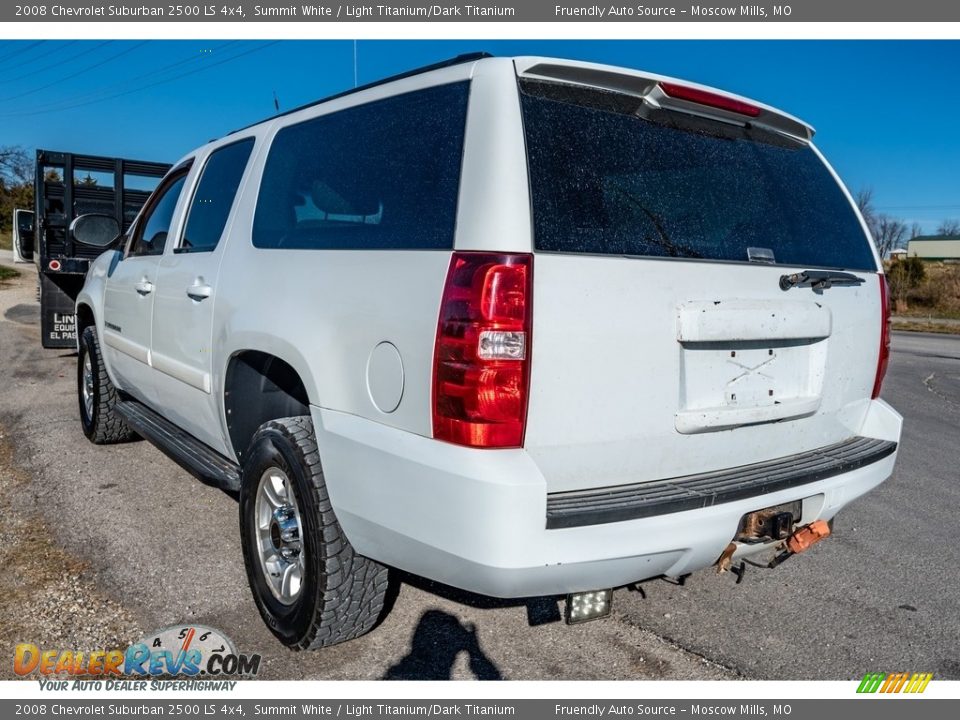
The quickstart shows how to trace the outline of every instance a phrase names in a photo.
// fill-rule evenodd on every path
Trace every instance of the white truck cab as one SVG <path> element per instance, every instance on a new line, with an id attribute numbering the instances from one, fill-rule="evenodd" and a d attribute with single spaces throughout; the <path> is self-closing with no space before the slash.
<path id="1" fill-rule="evenodd" d="M 902 420 L 879 396 L 889 350 L 886 286 L 879 258 L 848 191 L 814 146 L 810 126 L 771 107 L 696 84 L 622 68 L 553 59 L 471 56 L 416 71 L 291 111 L 213 141 L 176 163 L 139 214 L 122 247 L 95 260 L 77 303 L 80 412 L 87 437 L 103 444 L 141 434 L 197 475 L 239 492 L 243 547 L 253 596 L 266 623 L 284 644 L 302 648 L 334 644 L 369 631 L 382 612 L 389 568 L 398 568 L 467 590 L 502 597 L 585 593 L 662 575 L 677 576 L 751 556 L 776 563 L 827 535 L 836 512 L 892 475 Z M 577 604 L 572 614 L 601 614 L 608 603 Z"/>

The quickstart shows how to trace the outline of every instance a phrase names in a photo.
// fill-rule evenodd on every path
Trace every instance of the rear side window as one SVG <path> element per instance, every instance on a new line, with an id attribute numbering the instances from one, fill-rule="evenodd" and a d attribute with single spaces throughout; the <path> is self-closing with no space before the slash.
<path id="1" fill-rule="evenodd" d="M 637 99 L 613 93 L 549 84 L 523 82 L 522 105 L 529 159 L 536 249 L 543 251 L 744 261 L 762 256 L 784 265 L 877 270 L 868 239 L 841 188 L 810 146 L 761 130 L 646 109 Z"/>
<path id="2" fill-rule="evenodd" d="M 205 165 L 190 207 L 186 226 L 181 243 L 175 252 L 193 252 L 214 251 L 221 238 L 254 143 L 254 138 L 248 138 L 215 150 L 209 157 Z"/>
<path id="3" fill-rule="evenodd" d="M 282 129 L 272 143 L 262 180 L 253 227 L 253 245 L 262 248 L 305 249 L 440 249 L 453 247 L 456 211 L 469 83 L 457 83 L 413 92 L 337 112 Z"/>

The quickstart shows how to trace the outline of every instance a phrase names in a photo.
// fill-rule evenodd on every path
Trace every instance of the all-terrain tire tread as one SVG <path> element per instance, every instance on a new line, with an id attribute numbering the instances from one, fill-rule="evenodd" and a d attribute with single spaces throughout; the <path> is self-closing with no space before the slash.
<path id="1" fill-rule="evenodd" d="M 96 444 L 110 444 L 130 441 L 135 435 L 115 409 L 119 400 L 117 391 L 105 368 L 97 334 L 94 326 L 87 326 L 81 335 L 81 343 L 88 346 L 88 352 L 92 352 L 96 372 L 95 379 L 97 386 L 92 432 L 87 437 Z M 82 364 L 82 351 L 79 360 Z"/>
<path id="2" fill-rule="evenodd" d="M 357 554 L 345 536 L 332 508 L 327 491 L 311 418 L 306 415 L 269 421 L 260 430 L 272 430 L 284 435 L 296 450 L 309 474 L 310 483 L 319 518 L 322 576 L 316 586 L 318 611 L 308 632 L 294 648 L 302 650 L 310 650 L 334 645 L 359 637 L 372 629 L 382 614 L 388 587 L 388 568 L 370 559 Z"/>

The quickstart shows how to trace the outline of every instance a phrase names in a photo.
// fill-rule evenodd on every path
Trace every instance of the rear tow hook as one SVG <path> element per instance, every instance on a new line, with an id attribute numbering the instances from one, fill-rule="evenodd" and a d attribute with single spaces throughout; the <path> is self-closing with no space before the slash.
<path id="1" fill-rule="evenodd" d="M 784 551 L 769 562 L 767 568 L 775 568 L 789 558 L 805 551 L 831 534 L 831 528 L 827 521 L 821 519 L 800 528 L 786 539 Z"/>

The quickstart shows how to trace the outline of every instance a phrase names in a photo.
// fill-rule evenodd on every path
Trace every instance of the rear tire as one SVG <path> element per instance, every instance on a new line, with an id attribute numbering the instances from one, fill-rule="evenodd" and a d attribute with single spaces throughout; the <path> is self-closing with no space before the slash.
<path id="1" fill-rule="evenodd" d="M 247 576 L 258 609 L 267 626 L 282 643 L 297 650 L 330 646 L 361 636 L 376 626 L 383 610 L 388 584 L 388 568 L 355 553 L 335 516 L 328 497 L 311 419 L 304 416 L 270 421 L 261 426 L 253 438 L 243 466 L 240 499 L 241 540 Z"/>
<path id="2" fill-rule="evenodd" d="M 117 392 L 104 366 L 95 326 L 88 326 L 82 332 L 79 347 L 77 382 L 80 417 L 84 434 L 94 444 L 109 444 L 127 441 L 135 437 L 115 408 L 118 400 Z"/>

